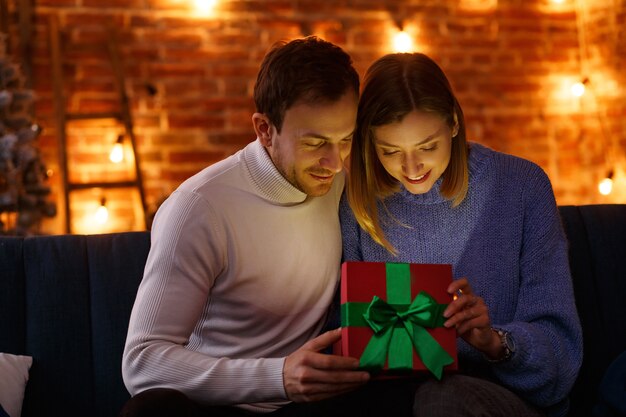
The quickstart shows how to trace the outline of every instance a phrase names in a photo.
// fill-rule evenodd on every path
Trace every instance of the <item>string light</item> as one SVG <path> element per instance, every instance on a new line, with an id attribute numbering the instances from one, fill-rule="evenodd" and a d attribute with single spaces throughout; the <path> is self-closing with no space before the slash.
<path id="1" fill-rule="evenodd" d="M 207 14 L 211 12 L 217 4 L 217 0 L 195 0 L 193 1 L 196 11 L 202 14 Z"/>
<path id="2" fill-rule="evenodd" d="M 614 174 L 612 170 L 611 170 L 604 179 L 601 180 L 598 185 L 598 190 L 600 194 L 604 195 L 608 195 L 612 192 L 613 186 L 613 178 Z"/>
<path id="3" fill-rule="evenodd" d="M 394 51 L 400 53 L 404 53 L 412 51 L 412 38 L 408 33 L 402 30 L 396 33 L 394 37 L 393 42 Z"/>
<path id="4" fill-rule="evenodd" d="M 97 223 L 101 225 L 105 224 L 108 220 L 109 215 L 108 210 L 106 206 L 106 198 L 102 197 L 100 201 L 100 205 L 97 209 L 94 216 Z"/>
<path id="5" fill-rule="evenodd" d="M 109 157 L 110 161 L 117 164 L 118 163 L 122 162 L 124 160 L 124 156 L 123 141 L 124 137 L 123 135 L 119 135 L 109 155 Z"/>
<path id="6" fill-rule="evenodd" d="M 570 88 L 571 94 L 576 97 L 582 97 L 585 93 L 586 89 L 586 85 L 590 82 L 588 78 L 584 78 L 582 81 L 572 84 Z"/>

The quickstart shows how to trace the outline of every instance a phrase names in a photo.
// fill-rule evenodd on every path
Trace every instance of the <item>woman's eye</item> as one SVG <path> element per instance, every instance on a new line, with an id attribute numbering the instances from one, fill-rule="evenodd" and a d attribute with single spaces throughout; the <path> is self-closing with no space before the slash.
<path id="1" fill-rule="evenodd" d="M 383 150 L 382 154 L 384 155 L 382 156 L 390 156 L 395 155 L 399 153 L 399 151 L 395 150 Z"/>
<path id="2" fill-rule="evenodd" d="M 437 144 L 435 144 L 428 147 L 424 148 L 421 149 L 428 152 L 433 151 L 435 151 L 437 148 Z"/>

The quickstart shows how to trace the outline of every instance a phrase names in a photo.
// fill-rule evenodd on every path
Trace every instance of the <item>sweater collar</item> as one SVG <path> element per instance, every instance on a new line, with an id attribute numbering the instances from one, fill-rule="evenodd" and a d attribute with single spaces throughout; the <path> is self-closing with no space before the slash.
<path id="1" fill-rule="evenodd" d="M 265 198 L 277 204 L 286 205 L 299 204 L 306 200 L 307 194 L 299 190 L 286 180 L 278 170 L 257 137 L 257 140 L 248 145 L 244 150 L 243 154 L 243 159 L 247 169 L 246 171 L 252 183 L 261 195 Z"/>
<path id="2" fill-rule="evenodd" d="M 448 201 L 446 198 L 441 195 L 440 190 L 443 179 L 439 178 L 428 192 L 423 194 L 412 194 L 401 184 L 399 193 L 406 199 L 417 204 L 436 204 Z M 470 185 L 482 171 L 486 160 L 489 154 L 487 148 L 477 143 L 469 142 L 468 156 L 469 172 L 469 179 Z"/>

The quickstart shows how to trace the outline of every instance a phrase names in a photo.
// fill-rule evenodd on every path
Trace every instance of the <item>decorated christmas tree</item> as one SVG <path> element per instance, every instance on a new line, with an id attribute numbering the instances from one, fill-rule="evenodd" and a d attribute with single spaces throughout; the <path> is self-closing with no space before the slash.
<path id="1" fill-rule="evenodd" d="M 43 217 L 52 217 L 56 215 L 56 204 L 47 201 L 47 197 L 50 193 L 50 188 L 47 184 L 48 175 L 36 142 L 42 129 L 34 122 L 30 114 L 34 97 L 32 91 L 24 88 L 24 80 L 19 67 L 6 56 L 6 35 L 0 33 L 0 235 L 35 235 Z"/>

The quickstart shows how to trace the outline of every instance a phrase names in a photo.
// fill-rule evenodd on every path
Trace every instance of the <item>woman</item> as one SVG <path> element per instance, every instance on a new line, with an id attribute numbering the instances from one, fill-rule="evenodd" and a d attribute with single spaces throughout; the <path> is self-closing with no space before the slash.
<path id="1" fill-rule="evenodd" d="M 390 54 L 379 59 L 367 71 L 358 110 L 357 128 L 352 149 L 347 192 L 341 207 L 344 260 L 452 264 L 455 279 L 448 289 L 449 293 L 459 295 L 444 312 L 445 326 L 457 328 L 460 374 L 445 376 L 442 381 L 419 384 L 413 414 L 426 416 L 447 415 L 564 415 L 567 409 L 567 396 L 577 375 L 582 359 L 582 335 L 575 307 L 567 254 L 567 246 L 550 182 L 545 173 L 534 163 L 467 142 L 463 112 L 444 73 L 433 60 L 422 54 Z"/>

